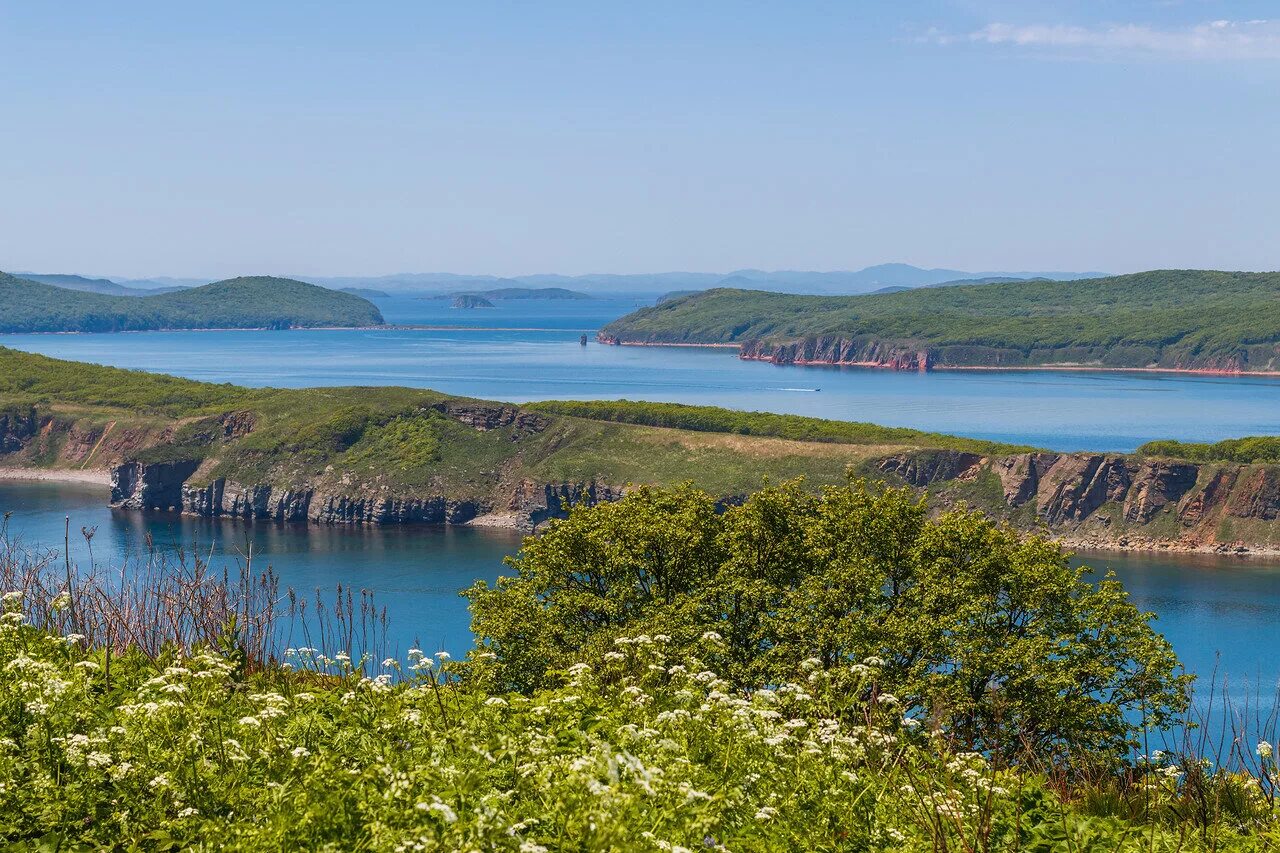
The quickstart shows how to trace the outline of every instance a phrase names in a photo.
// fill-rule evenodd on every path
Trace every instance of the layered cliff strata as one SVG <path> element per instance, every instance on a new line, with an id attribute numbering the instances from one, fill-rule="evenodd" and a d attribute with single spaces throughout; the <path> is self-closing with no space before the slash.
<path id="1" fill-rule="evenodd" d="M 1109 454 L 1028 453 L 990 458 L 956 451 L 920 451 L 883 458 L 876 466 L 885 476 L 927 489 L 948 505 L 962 501 L 1003 517 L 1022 528 L 1044 528 L 1075 546 L 1234 552 L 1279 550 L 1280 538 L 1280 466 L 1190 462 Z"/>

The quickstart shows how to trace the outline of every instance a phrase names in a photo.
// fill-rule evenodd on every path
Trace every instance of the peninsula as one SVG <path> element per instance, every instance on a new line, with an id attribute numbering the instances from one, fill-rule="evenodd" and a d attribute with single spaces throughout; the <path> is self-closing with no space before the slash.
<path id="1" fill-rule="evenodd" d="M 899 369 L 1081 367 L 1109 369 L 1149 369 L 1227 373 L 1280 372 L 1280 274 L 1188 270 L 1157 271 L 1074 281 L 1003 281 L 847 297 L 804 296 L 740 289 L 716 289 L 672 299 L 634 312 L 604 327 L 597 337 L 610 344 L 737 344 L 741 358 L 784 364 L 845 365 Z"/>
<path id="2" fill-rule="evenodd" d="M 252 389 L 59 360 L 0 348 L 0 469 L 28 476 L 110 479 L 113 504 L 122 508 L 318 524 L 391 524 L 412 522 L 499 525 L 527 529 L 564 514 L 572 503 L 614 500 L 634 485 L 696 483 L 729 505 L 760 487 L 763 477 L 775 482 L 800 477 L 812 488 L 842 483 L 849 475 L 913 487 L 943 507 L 965 502 L 1025 530 L 1045 528 L 1074 547 L 1280 552 L 1280 468 L 1276 442 L 1263 439 L 1209 446 L 1153 445 L 1138 454 L 1062 453 L 870 424 L 682 405 L 634 402 L 549 402 L 519 406 L 406 388 Z"/>
<path id="3" fill-rule="evenodd" d="M 383 324 L 383 318 L 377 307 L 363 298 L 290 279 L 262 276 L 236 278 L 192 288 L 145 296 L 126 296 L 67 289 L 0 273 L 0 332 L 109 332 L 175 329 L 248 328 L 278 329 L 333 326 L 360 327 Z"/>

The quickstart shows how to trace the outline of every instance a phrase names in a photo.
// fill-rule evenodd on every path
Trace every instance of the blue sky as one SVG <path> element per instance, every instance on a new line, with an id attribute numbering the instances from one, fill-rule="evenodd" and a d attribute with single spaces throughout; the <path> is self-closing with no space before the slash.
<path id="1" fill-rule="evenodd" d="M 0 0 L 1 268 L 129 276 L 220 276 L 254 272 L 336 275 L 440 270 L 505 274 L 768 268 L 846 269 L 889 260 L 966 269 L 1279 268 L 1280 19 L 1275 2 L 1043 2 L 547 3 L 32 3 Z"/>

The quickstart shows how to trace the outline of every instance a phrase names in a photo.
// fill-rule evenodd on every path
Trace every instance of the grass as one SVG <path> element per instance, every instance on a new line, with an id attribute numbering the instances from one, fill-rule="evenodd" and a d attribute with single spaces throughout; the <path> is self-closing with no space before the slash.
<path id="1" fill-rule="evenodd" d="M 52 417 L 59 427 L 10 458 L 22 464 L 60 465 L 61 438 L 76 424 L 115 424 L 113 436 L 135 430 L 141 436 L 126 455 L 144 462 L 195 460 L 205 462 L 192 484 L 223 478 L 245 485 L 259 483 L 288 487 L 303 483 L 345 492 L 389 489 L 392 496 L 444 495 L 501 504 L 521 479 L 544 483 L 673 484 L 692 479 L 729 497 L 757 488 L 766 477 L 777 481 L 803 475 L 816 485 L 843 482 L 846 467 L 863 465 L 875 456 L 916 447 L 938 447 L 981 453 L 1013 452 L 1021 448 L 910 430 L 765 413 L 743 413 L 720 409 L 630 402 L 533 404 L 520 409 L 538 425 L 530 429 L 511 422 L 481 431 L 446 413 L 451 406 L 489 412 L 518 411 L 504 404 L 453 398 L 428 390 L 388 387 L 251 389 L 58 360 L 0 348 L 0 410 L 38 421 Z"/>
<path id="2" fill-rule="evenodd" d="M 869 423 L 840 421 L 763 412 L 744 412 L 708 406 L 618 400 L 614 401 L 551 401 L 531 403 L 528 407 L 536 410 L 582 418 L 704 432 L 776 437 L 794 441 L 870 445 L 910 445 L 959 450 L 985 454 L 1025 452 L 1036 448 L 959 437 L 904 428 L 887 427 Z"/>

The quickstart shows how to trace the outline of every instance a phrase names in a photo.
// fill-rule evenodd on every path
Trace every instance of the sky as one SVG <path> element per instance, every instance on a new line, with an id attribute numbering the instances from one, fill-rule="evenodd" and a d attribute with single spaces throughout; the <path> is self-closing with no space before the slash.
<path id="1" fill-rule="evenodd" d="M 496 274 L 855 268 L 890 261 L 973 270 L 1136 270 L 1163 267 L 1280 269 L 1280 3 L 1227 0 L 924 0 L 920 2 L 423 2 L 34 3 L 0 0 L 0 269 L 117 276 L 358 275 L 435 271 Z"/>

